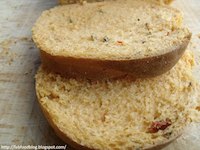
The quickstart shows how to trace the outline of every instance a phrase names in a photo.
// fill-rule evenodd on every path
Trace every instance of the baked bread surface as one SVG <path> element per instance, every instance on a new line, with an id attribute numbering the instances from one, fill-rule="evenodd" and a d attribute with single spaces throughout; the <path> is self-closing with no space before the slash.
<path id="1" fill-rule="evenodd" d="M 136 77 L 153 77 L 161 74 L 172 68 L 177 62 L 184 52 L 190 40 L 191 34 L 187 28 L 182 27 L 182 14 L 178 10 L 165 6 L 163 6 L 141 0 L 130 0 L 120 1 L 118 0 L 114 2 L 110 1 L 95 3 L 90 3 L 83 5 L 79 5 L 79 4 L 60 6 L 44 12 L 38 20 L 33 28 L 33 40 L 41 51 L 41 57 L 44 65 L 46 65 L 49 69 L 64 75 L 79 76 L 84 76 L 90 78 L 113 78 L 121 76 L 130 75 Z"/>
<path id="2" fill-rule="evenodd" d="M 152 79 L 140 79 L 133 81 L 128 79 L 93 81 L 80 79 L 64 78 L 57 74 L 49 72 L 42 67 L 41 66 L 36 76 L 36 91 L 39 102 L 49 122 L 60 137 L 66 142 L 68 142 L 78 149 L 103 149 L 107 150 L 118 149 L 128 149 L 132 150 L 139 149 L 155 148 L 155 146 L 160 146 L 171 141 L 181 133 L 190 120 L 190 114 L 189 109 L 193 103 L 193 101 L 196 97 L 196 84 L 192 76 L 192 67 L 194 63 L 193 55 L 188 50 L 175 67 L 174 67 L 168 72 L 162 75 Z M 164 123 L 166 126 L 156 130 L 151 126 L 156 123 Z M 168 119 L 168 125 L 165 124 Z"/>

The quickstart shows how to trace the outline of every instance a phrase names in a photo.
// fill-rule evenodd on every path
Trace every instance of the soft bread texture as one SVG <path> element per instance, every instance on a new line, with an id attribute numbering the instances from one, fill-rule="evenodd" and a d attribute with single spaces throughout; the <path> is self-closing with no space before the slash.
<path id="1" fill-rule="evenodd" d="M 62 4 L 67 4 L 80 3 L 84 3 L 84 1 L 87 2 L 95 2 L 106 1 L 104 0 L 59 0 L 59 3 Z M 156 2 L 162 4 L 169 4 L 174 0 L 147 0 L 149 1 Z"/>
<path id="2" fill-rule="evenodd" d="M 193 103 L 196 99 L 197 93 L 196 82 L 193 78 L 192 73 L 192 67 L 194 64 L 193 56 L 189 50 L 184 55 L 176 65 L 168 72 L 155 78 L 149 79 L 138 79 L 134 81 L 126 79 L 116 80 L 110 80 L 94 81 L 68 78 L 64 78 L 57 74 L 49 72 L 42 67 L 41 66 L 36 76 L 36 91 L 39 103 L 48 120 L 58 135 L 66 142 L 68 142 L 78 149 L 83 149 L 120 150 L 127 149 L 131 150 L 146 149 L 162 145 L 169 142 L 178 136 L 190 120 L 190 113 L 189 109 L 193 106 Z M 154 133 L 149 133 L 149 128 L 154 121 L 159 121 L 164 120 L 167 118 L 171 120 L 171 125 L 164 129 Z"/>
<path id="3" fill-rule="evenodd" d="M 113 78 L 126 75 L 131 75 L 135 77 L 153 77 L 161 74 L 172 68 L 177 62 L 182 55 L 187 46 L 191 36 L 191 33 L 185 28 L 181 28 L 182 20 L 182 15 L 179 11 L 166 6 L 162 6 L 144 1 L 140 0 L 126 0 L 122 2 L 118 0 L 114 3 L 110 1 L 95 3 L 89 3 L 85 5 L 77 5 L 79 4 L 60 6 L 44 12 L 38 20 L 33 28 L 33 40 L 41 51 L 42 63 L 52 70 L 59 73 L 75 76 L 85 76 L 89 78 Z M 80 64 L 76 62 L 82 62 Z"/>

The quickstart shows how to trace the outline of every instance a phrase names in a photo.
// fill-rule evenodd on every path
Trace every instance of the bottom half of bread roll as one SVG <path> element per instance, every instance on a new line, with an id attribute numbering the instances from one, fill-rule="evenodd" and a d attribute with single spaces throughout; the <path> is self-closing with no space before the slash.
<path id="1" fill-rule="evenodd" d="M 190 51 L 186 51 L 175 67 L 163 75 L 149 79 L 139 79 L 134 81 L 127 79 L 94 81 L 83 79 L 74 79 L 60 76 L 60 75 L 50 72 L 43 67 L 40 67 L 36 76 L 36 91 L 39 103 L 47 119 L 52 126 L 59 137 L 77 149 L 88 149 L 115 150 L 124 149 L 132 150 L 147 149 L 164 146 L 179 136 L 190 121 L 190 111 L 189 111 L 197 97 L 197 84 L 192 75 L 192 67 L 194 63 L 193 55 Z"/>

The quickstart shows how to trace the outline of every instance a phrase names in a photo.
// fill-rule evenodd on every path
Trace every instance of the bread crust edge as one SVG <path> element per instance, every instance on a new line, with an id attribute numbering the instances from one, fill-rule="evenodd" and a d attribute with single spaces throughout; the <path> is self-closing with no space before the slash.
<path id="1" fill-rule="evenodd" d="M 153 77 L 158 76 L 170 70 L 178 61 L 181 57 L 185 51 L 188 45 L 191 38 L 191 34 L 189 34 L 179 46 L 175 47 L 170 52 L 160 55 L 140 59 L 120 60 L 106 60 L 96 59 L 84 58 L 68 57 L 56 55 L 52 55 L 48 53 L 44 50 L 40 49 L 40 54 L 43 65 L 48 69 L 53 72 L 61 74 L 62 76 L 83 78 L 99 80 L 97 79 L 107 79 L 122 78 L 127 76 L 135 79 L 140 78 L 149 78 Z"/>
<path id="2" fill-rule="evenodd" d="M 68 0 L 59 0 L 59 4 L 62 5 L 76 3 L 81 1 L 76 0 L 71 2 L 68 1 L 70 0 L 66 1 Z M 174 0 L 159 0 L 159 1 L 162 5 L 163 3 L 167 5 L 171 4 Z M 97 0 L 97 2 L 98 2 L 98 1 Z"/>

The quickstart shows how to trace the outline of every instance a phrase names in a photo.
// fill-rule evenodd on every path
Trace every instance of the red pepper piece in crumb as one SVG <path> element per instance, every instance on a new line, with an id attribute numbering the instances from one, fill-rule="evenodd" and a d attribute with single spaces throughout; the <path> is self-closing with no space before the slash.
<path id="1" fill-rule="evenodd" d="M 152 123 L 150 127 L 149 129 L 148 127 L 148 132 L 151 133 L 155 133 L 159 131 L 160 130 L 164 130 L 169 126 L 172 124 L 171 120 L 167 118 L 166 120 L 157 121 L 153 122 Z"/>
<path id="2" fill-rule="evenodd" d="M 117 45 L 123 46 L 124 44 L 124 42 L 122 41 L 117 41 Z"/>

